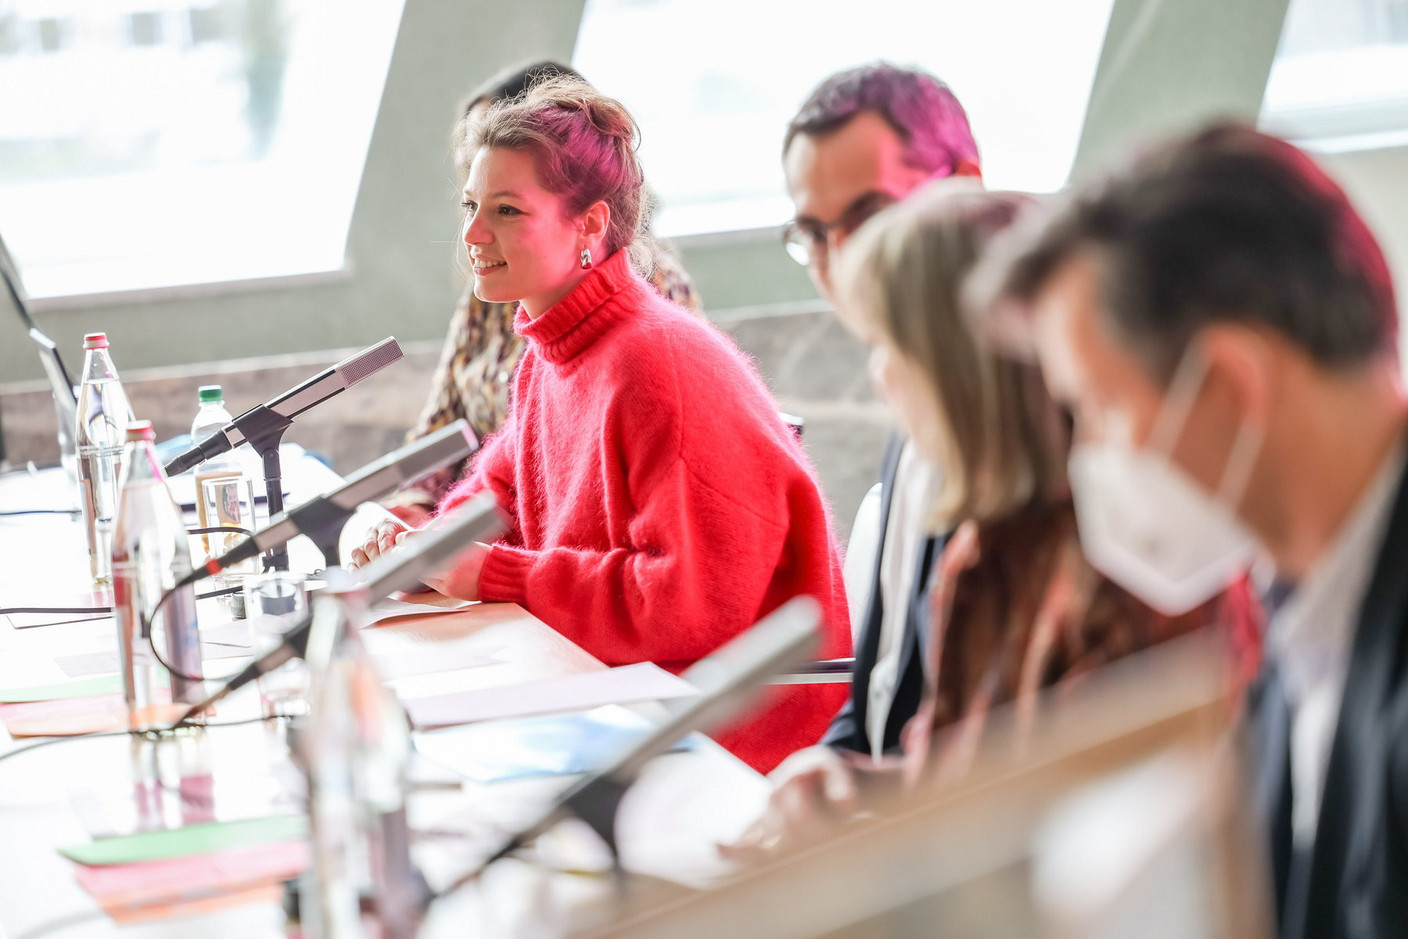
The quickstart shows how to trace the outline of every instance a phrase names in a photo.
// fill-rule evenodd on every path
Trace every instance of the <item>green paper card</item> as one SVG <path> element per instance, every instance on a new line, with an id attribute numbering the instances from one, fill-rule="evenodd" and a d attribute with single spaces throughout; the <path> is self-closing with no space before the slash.
<path id="1" fill-rule="evenodd" d="M 191 855 L 211 853 L 254 844 L 306 838 L 308 831 L 307 818 L 301 816 L 274 816 L 225 822 L 202 823 L 178 828 L 157 830 L 95 840 L 87 844 L 59 849 L 61 854 L 78 863 L 91 866 L 137 863 Z"/>
<path id="2" fill-rule="evenodd" d="M 121 675 L 107 675 L 84 680 L 32 686 L 0 689 L 0 703 L 23 703 L 54 700 L 76 697 L 120 693 L 123 689 Z"/>

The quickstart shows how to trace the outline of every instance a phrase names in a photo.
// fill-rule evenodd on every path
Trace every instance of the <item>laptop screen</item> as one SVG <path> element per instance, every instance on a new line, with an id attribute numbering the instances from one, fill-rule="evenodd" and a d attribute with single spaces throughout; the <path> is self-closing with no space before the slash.
<path id="1" fill-rule="evenodd" d="M 4 281 L 8 294 L 30 337 L 38 348 L 39 357 L 54 396 L 60 417 L 66 421 L 69 428 L 73 428 L 76 418 L 76 401 L 74 385 L 55 344 L 35 323 L 27 307 L 25 291 L 17 269 L 2 237 L 0 237 L 0 278 Z"/>

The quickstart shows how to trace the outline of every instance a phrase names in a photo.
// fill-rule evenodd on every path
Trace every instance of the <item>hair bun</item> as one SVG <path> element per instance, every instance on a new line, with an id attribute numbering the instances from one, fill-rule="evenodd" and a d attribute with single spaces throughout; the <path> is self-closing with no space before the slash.
<path id="1" fill-rule="evenodd" d="M 638 138 L 638 128 L 633 118 L 621 103 L 602 94 L 581 78 L 569 75 L 558 75 L 539 81 L 528 90 L 524 103 L 531 107 L 552 107 L 563 111 L 579 113 L 599 134 L 634 145 Z"/>

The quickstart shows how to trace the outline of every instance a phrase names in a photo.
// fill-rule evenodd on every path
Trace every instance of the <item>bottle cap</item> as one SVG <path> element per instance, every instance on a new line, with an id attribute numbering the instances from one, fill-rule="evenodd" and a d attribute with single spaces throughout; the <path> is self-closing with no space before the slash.
<path id="1" fill-rule="evenodd" d="M 219 403 L 223 401 L 223 393 L 220 384 L 200 386 L 198 389 L 198 399 L 200 403 Z"/>
<path id="2" fill-rule="evenodd" d="M 140 441 L 154 441 L 155 437 L 151 421 L 147 420 L 128 422 L 125 438 L 127 442 Z"/>
<path id="3" fill-rule="evenodd" d="M 108 348 L 108 342 L 105 332 L 94 332 L 85 334 L 84 339 L 84 349 L 101 349 Z"/>

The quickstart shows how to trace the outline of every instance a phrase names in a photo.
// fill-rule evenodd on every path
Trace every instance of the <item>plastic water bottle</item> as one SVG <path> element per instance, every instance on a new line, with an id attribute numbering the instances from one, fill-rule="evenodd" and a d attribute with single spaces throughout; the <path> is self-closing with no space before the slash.
<path id="1" fill-rule="evenodd" d="M 159 664 L 151 654 L 149 634 L 163 646 L 162 658 L 171 669 L 170 682 L 172 701 L 190 703 L 200 701 L 202 666 L 194 587 L 189 585 L 178 590 L 156 611 L 157 602 L 192 568 L 188 539 L 181 515 L 170 492 L 154 444 L 154 435 L 150 421 L 137 421 L 128 425 L 121 495 L 113 544 L 114 607 L 125 698 L 133 728 L 154 723 L 145 710 L 152 702 L 152 686 Z"/>
<path id="2" fill-rule="evenodd" d="M 202 490 L 203 482 L 212 479 L 246 479 L 241 463 L 231 450 L 208 460 L 193 470 L 195 502 L 200 527 L 217 527 L 228 521 L 210 515 Z M 224 405 L 221 385 L 205 385 L 198 389 L 199 407 L 191 427 L 192 444 L 198 443 L 230 423 L 233 418 Z M 202 544 L 208 557 L 225 551 L 241 538 L 232 538 L 229 545 L 221 538 L 212 539 L 209 535 L 202 535 Z"/>
<path id="3" fill-rule="evenodd" d="M 77 404 L 77 416 L 74 438 L 78 460 L 79 489 L 89 551 L 91 573 L 95 584 L 111 583 L 111 544 L 113 521 L 117 503 L 125 430 L 133 415 L 109 354 L 105 332 L 85 334 L 83 377 Z"/>
<path id="4" fill-rule="evenodd" d="M 198 388 L 198 398 L 199 406 L 191 427 L 192 444 L 198 443 L 206 437 L 222 428 L 233 419 L 224 404 L 223 394 L 221 385 L 205 385 Z M 202 464 L 198 471 L 216 463 L 228 465 L 235 465 L 230 453 L 226 452 Z"/>
<path id="5" fill-rule="evenodd" d="M 409 857 L 410 832 L 406 816 L 406 770 L 412 753 L 408 722 L 394 696 L 383 685 L 358 633 L 368 605 L 363 587 L 334 579 L 315 602 L 307 649 L 310 678 L 310 711 L 294 750 L 307 776 L 313 862 L 300 884 L 300 908 L 304 936 L 317 939 L 365 935 L 361 927 L 362 900 L 371 900 L 383 939 L 411 939 L 417 930 L 429 896 L 424 881 Z"/>

